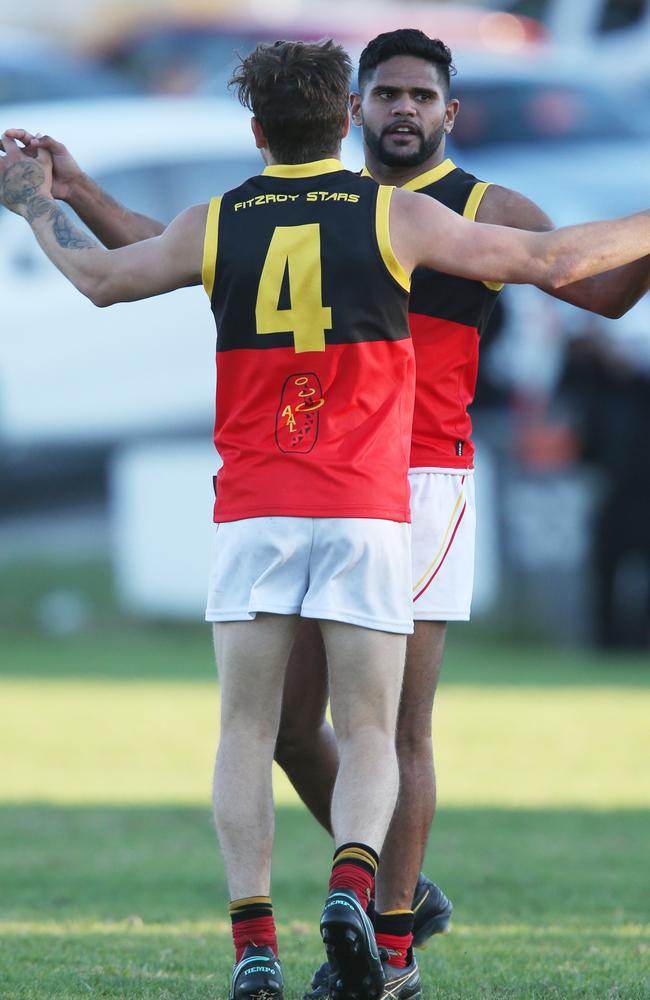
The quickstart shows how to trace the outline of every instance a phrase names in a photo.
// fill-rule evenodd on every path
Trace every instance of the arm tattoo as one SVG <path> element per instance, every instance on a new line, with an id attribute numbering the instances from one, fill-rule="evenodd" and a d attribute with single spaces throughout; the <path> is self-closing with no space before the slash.
<path id="1" fill-rule="evenodd" d="M 9 207 L 26 204 L 29 199 L 34 197 L 45 180 L 45 175 L 41 166 L 37 163 L 19 162 L 9 167 L 4 176 L 0 193 L 1 200 Z"/>
<path id="2" fill-rule="evenodd" d="M 66 214 L 62 209 L 55 205 L 51 216 L 53 224 L 53 231 L 58 244 L 63 248 L 68 249 L 86 249 L 97 247 L 96 241 L 91 238 L 73 224 Z"/>
<path id="3" fill-rule="evenodd" d="M 30 224 L 38 217 L 51 214 L 55 206 L 52 200 L 43 196 L 36 195 L 28 199 L 26 203 L 27 210 L 26 219 Z"/>
<path id="4" fill-rule="evenodd" d="M 0 190 L 0 199 L 8 206 L 25 206 L 27 220 L 30 224 L 40 217 L 45 217 L 52 222 L 53 233 L 59 246 L 65 249 L 89 249 L 97 246 L 96 242 L 85 233 L 74 225 L 67 215 L 53 200 L 38 193 L 45 179 L 44 171 L 39 164 L 21 162 L 10 167 L 3 178 Z"/>

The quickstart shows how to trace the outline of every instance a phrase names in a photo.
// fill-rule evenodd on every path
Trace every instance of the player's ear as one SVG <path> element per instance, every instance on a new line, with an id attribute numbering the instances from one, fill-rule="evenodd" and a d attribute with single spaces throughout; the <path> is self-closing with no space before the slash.
<path id="1" fill-rule="evenodd" d="M 352 121 L 355 126 L 361 126 L 362 122 L 361 105 L 361 94 L 357 92 L 352 92 L 350 95 L 350 110 Z"/>
<path id="2" fill-rule="evenodd" d="M 455 123 L 455 119 L 460 107 L 460 103 L 458 99 L 453 99 L 448 101 L 445 113 L 444 130 L 446 134 L 450 134 L 453 129 Z"/>
<path id="3" fill-rule="evenodd" d="M 255 117 L 251 117 L 251 127 L 255 140 L 256 147 L 261 150 L 268 148 L 268 143 L 260 122 Z"/>
<path id="4" fill-rule="evenodd" d="M 346 138 L 349 133 L 350 129 L 350 113 L 348 112 L 346 116 L 346 120 L 342 134 L 342 139 Z"/>

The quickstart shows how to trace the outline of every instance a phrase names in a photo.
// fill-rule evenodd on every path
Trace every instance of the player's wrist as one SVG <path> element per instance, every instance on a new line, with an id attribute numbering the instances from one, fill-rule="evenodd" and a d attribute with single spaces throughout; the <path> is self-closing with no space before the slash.
<path id="1" fill-rule="evenodd" d="M 34 193 L 25 203 L 20 205 L 19 213 L 30 225 L 34 226 L 40 219 L 47 219 L 51 217 L 52 210 L 56 203 L 50 191 L 44 190 Z"/>
<path id="2" fill-rule="evenodd" d="M 68 205 L 75 210 L 90 198 L 93 194 L 93 182 L 89 176 L 80 170 L 64 181 L 59 181 L 59 184 L 62 189 L 61 200 L 65 201 Z"/>

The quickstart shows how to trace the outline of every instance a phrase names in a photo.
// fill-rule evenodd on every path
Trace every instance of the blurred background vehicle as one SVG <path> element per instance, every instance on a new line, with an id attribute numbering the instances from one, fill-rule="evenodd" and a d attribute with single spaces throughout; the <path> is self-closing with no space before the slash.
<path id="1" fill-rule="evenodd" d="M 635 46 L 639 41 L 639 35 L 650 34 L 650 3 L 646 0 L 582 0 L 578 3 L 571 3 L 564 0 L 505 0 L 499 4 L 489 3 L 516 14 L 536 19 L 545 25 L 554 41 L 562 45 L 598 45 L 612 43 L 623 46 Z"/>
<path id="2" fill-rule="evenodd" d="M 543 24 L 555 48 L 568 50 L 576 58 L 592 64 L 596 60 L 600 63 L 598 75 L 615 86 L 622 80 L 633 82 L 649 79 L 648 52 L 650 48 L 650 0 L 525 0 L 487 0 L 487 6 L 507 10 L 515 15 L 531 17 Z"/>
<path id="3" fill-rule="evenodd" d="M 311 40 L 334 36 L 356 58 L 371 35 L 404 25 L 405 8 L 396 2 L 373 3 L 370 20 L 366 8 L 353 5 L 310 4 L 297 13 L 285 14 L 281 5 L 276 11 L 258 6 L 247 17 L 245 7 L 238 8 L 236 14 L 220 11 L 208 17 L 204 9 L 175 16 L 142 18 L 93 49 L 94 56 L 110 69 L 123 73 L 148 92 L 179 93 L 204 92 L 223 94 L 238 55 L 247 54 L 260 40 L 295 37 Z M 547 35 L 539 22 L 527 17 L 487 12 L 477 7 L 449 3 L 435 4 L 413 2 L 406 9 L 409 24 L 435 36 L 443 37 L 451 47 L 489 52 L 514 53 L 541 43 Z"/>
<path id="4" fill-rule="evenodd" d="M 613 91 L 603 79 L 582 63 L 577 64 L 566 55 L 554 55 L 548 52 L 520 55 L 507 61 L 461 50 L 454 60 L 459 75 L 452 80 L 453 94 L 462 101 L 462 110 L 451 138 L 453 144 L 464 148 L 507 145 L 528 145 L 554 143 L 554 153 L 567 143 L 612 142 L 650 136 L 650 110 L 637 90 L 623 87 Z"/>
<path id="5" fill-rule="evenodd" d="M 200 289 L 182 290 L 179 294 L 109 311 L 96 310 L 66 282 L 40 251 L 21 219 L 5 211 L 0 217 L 0 272 L 3 287 L 13 289 L 7 304 L 17 321 L 25 302 L 29 301 L 34 338 L 13 338 L 4 344 L 0 361 L 0 428 L 4 442 L 29 445 L 45 440 L 48 444 L 105 443 L 163 428 L 182 428 L 209 416 L 212 390 L 198 331 L 210 331 L 210 319 Z M 66 141 L 84 168 L 121 202 L 166 223 L 188 205 L 206 200 L 259 170 L 260 159 L 251 139 L 248 116 L 231 102 L 217 99 L 139 99 L 14 106 L 7 109 L 8 118 L 36 131 L 46 131 Z"/>
<path id="6" fill-rule="evenodd" d="M 95 61 L 73 53 L 40 36 L 24 32 L 4 32 L 0 38 L 0 106 L 20 102 L 77 99 L 92 99 L 105 96 L 134 93 L 137 87 L 124 75 L 102 66 Z"/>

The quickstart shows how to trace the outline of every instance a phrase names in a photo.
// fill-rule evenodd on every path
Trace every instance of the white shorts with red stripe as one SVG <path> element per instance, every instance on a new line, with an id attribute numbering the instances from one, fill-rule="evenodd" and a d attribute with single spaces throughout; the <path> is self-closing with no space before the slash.
<path id="1" fill-rule="evenodd" d="M 469 620 L 474 577 L 475 531 L 476 520 L 473 470 L 425 469 L 410 469 L 412 532 L 413 604 L 414 620 L 455 621 Z"/>

